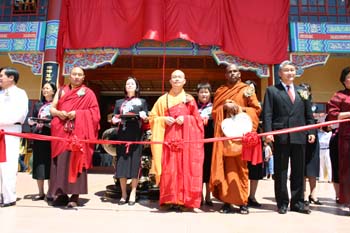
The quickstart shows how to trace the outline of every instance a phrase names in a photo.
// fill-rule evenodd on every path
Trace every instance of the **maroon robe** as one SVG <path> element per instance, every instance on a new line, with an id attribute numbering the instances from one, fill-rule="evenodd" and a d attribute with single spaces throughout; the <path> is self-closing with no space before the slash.
<path id="1" fill-rule="evenodd" d="M 58 117 L 54 117 L 51 123 L 51 135 L 64 138 L 69 138 L 73 140 L 76 138 L 81 139 L 97 140 L 98 134 L 100 117 L 99 106 L 96 97 L 92 90 L 83 85 L 82 86 L 71 90 L 68 86 L 64 86 L 63 89 L 65 94 L 58 100 L 57 109 L 61 111 L 63 110 L 67 112 L 76 111 L 76 115 L 72 132 L 65 131 L 66 120 L 62 120 Z M 76 144 L 72 143 L 63 144 L 62 141 L 51 141 L 52 151 L 52 159 L 66 151 L 71 151 L 71 156 L 69 174 L 69 182 L 73 184 L 76 180 L 78 175 L 85 169 L 89 169 L 92 165 L 92 157 L 94 150 L 94 144 L 80 143 Z"/>

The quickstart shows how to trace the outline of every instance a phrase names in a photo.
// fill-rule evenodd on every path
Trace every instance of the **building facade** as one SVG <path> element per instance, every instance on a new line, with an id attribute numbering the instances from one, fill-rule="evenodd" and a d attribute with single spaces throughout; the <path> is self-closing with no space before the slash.
<path id="1" fill-rule="evenodd" d="M 137 77 L 141 82 L 144 94 L 151 103 L 168 88 L 168 77 L 173 69 L 183 69 L 187 75 L 188 81 L 186 88 L 190 92 L 195 92 L 197 83 L 203 81 L 209 81 L 215 89 L 224 82 L 224 64 L 231 62 L 238 63 L 243 71 L 243 80 L 252 79 L 258 84 L 258 96 L 261 101 L 265 88 L 276 81 L 276 66 L 272 64 L 263 64 L 239 58 L 221 50 L 220 46 L 214 45 L 200 45 L 195 42 L 182 39 L 171 40 L 165 43 L 155 40 L 142 40 L 127 48 L 104 48 L 88 49 L 84 48 L 65 50 L 62 65 L 57 60 L 57 46 L 62 0 L 5 0 L 0 3 L 0 66 L 16 66 L 21 72 L 21 79 L 19 85 L 27 91 L 30 98 L 35 101 L 40 98 L 40 86 L 47 81 L 54 81 L 60 85 L 65 81 L 60 74 L 67 75 L 73 66 L 83 66 L 87 72 L 87 85 L 94 89 L 101 101 L 101 113 L 107 116 L 116 98 L 122 94 L 124 79 L 130 75 Z M 300 67 L 299 73 L 301 77 L 296 81 L 311 83 L 314 101 L 321 105 L 327 102 L 334 92 L 342 88 L 338 80 L 342 68 L 350 64 L 350 14 L 349 1 L 343 0 L 289 0 L 289 58 L 297 63 Z"/>

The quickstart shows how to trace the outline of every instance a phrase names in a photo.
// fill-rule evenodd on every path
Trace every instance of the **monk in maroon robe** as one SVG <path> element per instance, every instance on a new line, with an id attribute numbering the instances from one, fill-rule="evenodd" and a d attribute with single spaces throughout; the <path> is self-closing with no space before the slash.
<path id="1" fill-rule="evenodd" d="M 52 157 L 49 192 L 52 196 L 56 197 L 53 203 L 54 206 L 58 206 L 67 205 L 67 207 L 76 207 L 78 203 L 79 194 L 87 194 L 87 170 L 92 166 L 92 157 L 94 150 L 94 144 L 82 143 L 77 139 L 96 140 L 98 135 L 100 116 L 98 103 L 94 92 L 90 89 L 83 85 L 85 75 L 83 70 L 78 67 L 74 67 L 70 75 L 70 84 L 63 87 L 56 93 L 50 112 L 53 117 L 51 124 L 51 134 L 58 137 L 70 139 L 68 142 L 56 141 L 52 141 Z M 67 194 L 73 194 L 69 199 Z"/>

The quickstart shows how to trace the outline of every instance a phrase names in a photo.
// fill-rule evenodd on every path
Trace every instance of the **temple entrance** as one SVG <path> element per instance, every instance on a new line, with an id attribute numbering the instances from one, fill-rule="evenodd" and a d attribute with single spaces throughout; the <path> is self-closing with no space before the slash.
<path id="1" fill-rule="evenodd" d="M 86 71 L 86 84 L 91 88 L 95 90 L 98 95 L 101 113 L 101 132 L 110 127 L 107 118 L 108 114 L 112 113 L 116 99 L 123 98 L 125 81 L 128 76 L 134 76 L 140 81 L 141 87 L 141 97 L 146 99 L 150 110 L 158 97 L 162 95 L 163 83 L 163 56 L 147 56 L 143 55 L 127 56 L 123 55 L 118 57 L 113 64 Z M 220 85 L 225 84 L 225 65 L 217 65 L 212 56 L 172 56 L 166 56 L 164 74 L 164 92 L 170 89 L 169 80 L 171 73 L 176 69 L 180 69 L 185 72 L 187 83 L 186 81 L 185 90 L 196 97 L 196 88 L 198 83 L 207 81 L 211 84 L 214 92 Z M 254 71 L 241 71 L 243 81 L 248 80 L 252 80 L 257 83 L 258 99 L 261 100 L 261 81 Z"/>
<path id="2" fill-rule="evenodd" d="M 112 65 L 107 65 L 91 70 L 86 70 L 86 84 L 95 91 L 99 100 L 101 119 L 100 124 L 101 126 L 99 139 L 105 131 L 111 128 L 111 124 L 108 122 L 114 109 L 115 101 L 124 97 L 124 88 L 125 82 L 128 76 L 134 76 L 139 80 L 141 87 L 141 97 L 147 100 L 149 110 L 151 110 L 158 97 L 170 89 L 169 79 L 172 72 L 177 69 L 182 70 L 186 76 L 186 81 L 185 90 L 196 97 L 196 91 L 198 83 L 203 82 L 209 82 L 212 86 L 214 95 L 215 90 L 220 86 L 225 83 L 225 65 L 217 65 L 212 56 L 166 56 L 165 69 L 163 69 L 163 56 L 150 56 L 138 55 L 136 56 L 119 56 Z M 159 196 L 159 188 L 154 186 L 154 183 L 148 175 L 150 167 L 146 163 L 151 161 L 151 152 L 149 146 L 145 146 L 142 153 L 142 158 L 141 167 L 142 173 L 137 191 L 137 196 L 141 198 L 146 198 L 156 200 Z M 94 167 L 105 171 L 107 170 L 114 174 L 113 160 L 116 158 L 108 154 L 101 145 L 94 155 Z M 113 184 L 107 186 L 105 196 L 109 198 L 120 198 L 121 192 L 118 181 L 119 180 L 115 179 Z M 251 80 L 257 83 L 257 88 L 259 99 L 260 99 L 261 80 L 254 72 L 248 71 L 242 71 L 242 81 Z"/>

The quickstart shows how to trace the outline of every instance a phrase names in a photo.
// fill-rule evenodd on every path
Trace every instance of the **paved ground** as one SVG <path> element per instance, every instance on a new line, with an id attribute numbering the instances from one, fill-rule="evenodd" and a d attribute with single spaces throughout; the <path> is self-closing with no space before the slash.
<path id="1" fill-rule="evenodd" d="M 289 211 L 286 215 L 281 215 L 276 212 L 273 194 L 273 181 L 263 180 L 259 183 L 257 198 L 263 205 L 260 209 L 250 208 L 250 215 L 230 214 L 221 214 L 217 212 L 222 205 L 215 201 L 212 208 L 204 207 L 193 212 L 184 212 L 180 213 L 159 211 L 157 202 L 143 200 L 131 207 L 127 205 L 117 206 L 116 201 L 103 198 L 105 187 L 113 183 L 111 174 L 89 174 L 89 195 L 83 195 L 83 206 L 75 209 L 56 208 L 48 206 L 44 201 L 33 202 L 30 198 L 37 193 L 36 183 L 28 173 L 19 173 L 17 185 L 18 201 L 16 207 L 0 208 L 0 233 L 54 233 L 101 232 L 166 233 L 189 233 L 208 232 L 212 233 L 267 232 L 297 233 L 328 232 L 332 233 L 339 232 L 350 232 L 350 217 L 347 209 L 335 204 L 332 183 L 318 183 L 319 196 L 324 205 L 319 207 L 311 206 L 313 211 L 309 216 Z"/>

